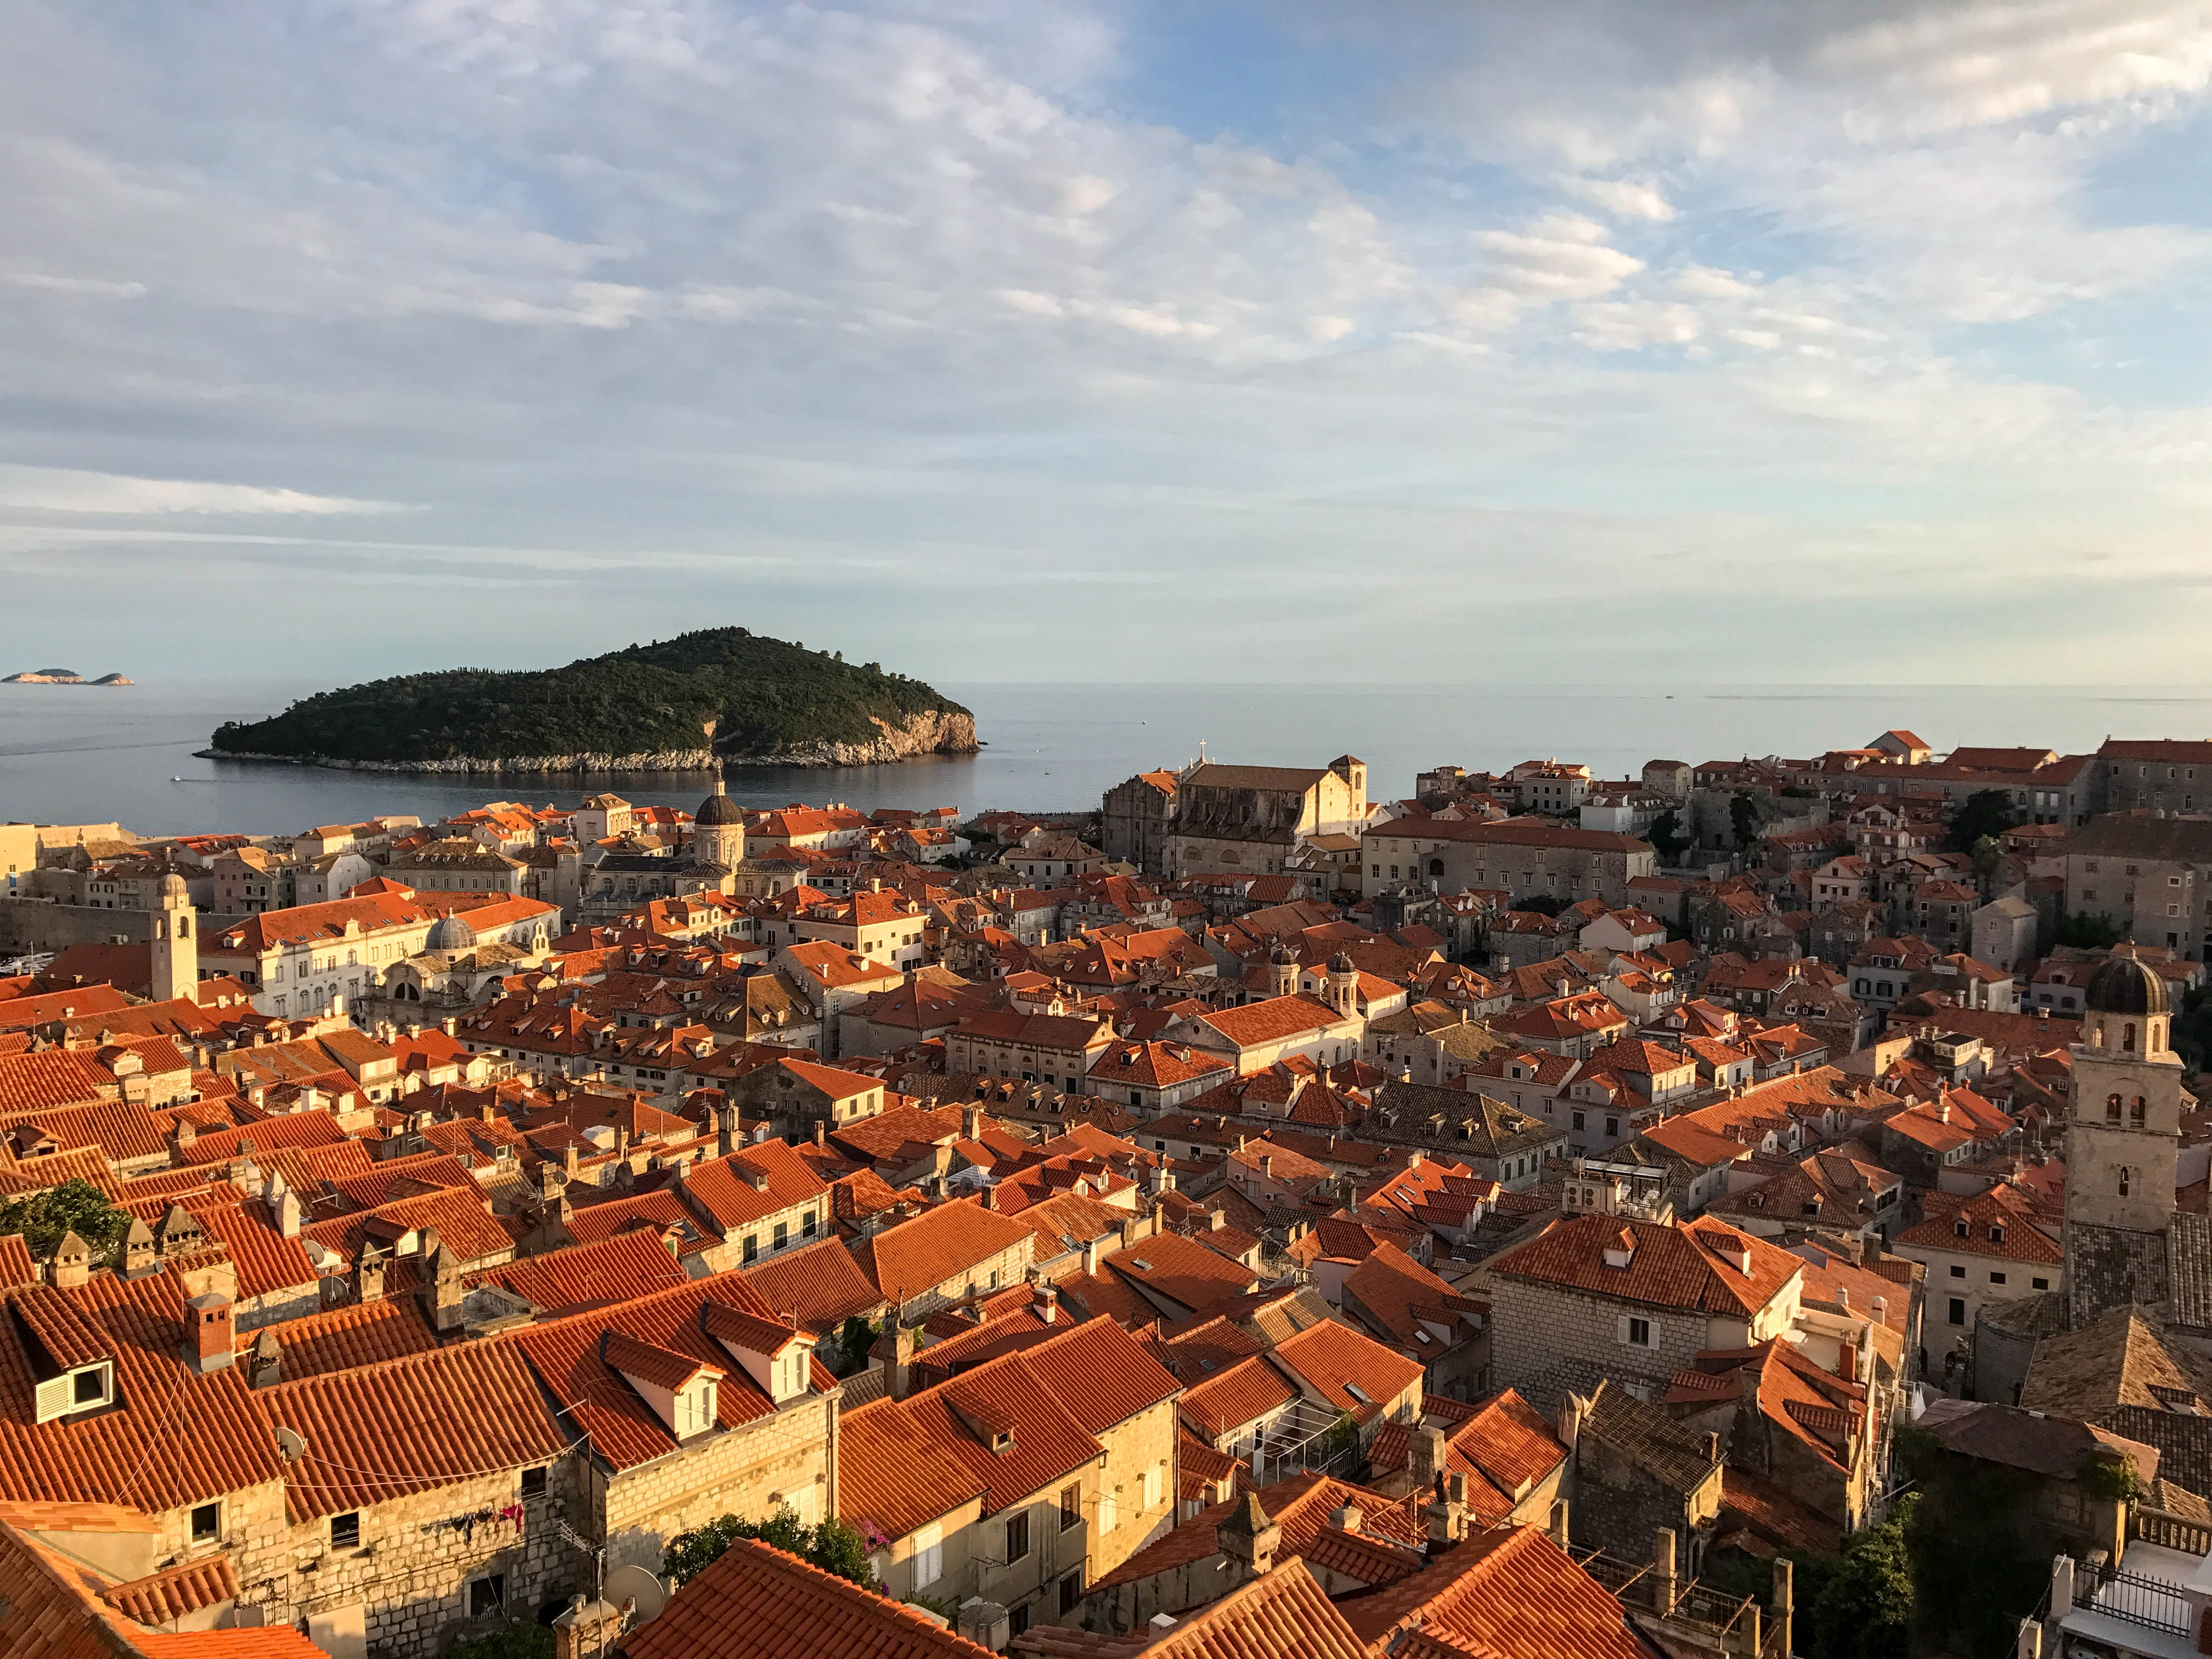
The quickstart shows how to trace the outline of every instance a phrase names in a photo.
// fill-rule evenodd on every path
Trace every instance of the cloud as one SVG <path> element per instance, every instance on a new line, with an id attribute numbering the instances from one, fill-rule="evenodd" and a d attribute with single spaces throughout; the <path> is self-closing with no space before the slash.
<path id="1" fill-rule="evenodd" d="M 422 604 L 438 572 L 499 592 L 515 639 L 552 650 L 726 616 L 948 678 L 982 655 L 1004 676 L 1065 677 L 1094 651 L 1112 672 L 1280 676 L 1283 642 L 1324 647 L 1346 673 L 1449 672 L 1445 631 L 1494 592 L 1533 607 L 1496 636 L 1501 676 L 1659 638 L 1686 569 L 1732 591 L 1785 557 L 1802 590 L 1879 605 L 1905 579 L 1944 586 L 1943 605 L 1890 617 L 1896 662 L 1923 661 L 1963 605 L 2019 617 L 2044 544 L 2110 548 L 2115 580 L 2187 569 L 2212 486 L 2212 416 L 2185 351 L 2159 352 L 2203 281 L 2208 217 L 2158 165 L 2189 144 L 2208 103 L 2197 11 L 2073 1 L 1872 0 L 1846 9 L 1568 0 L 1540 8 L 1309 3 L 1244 16 L 1235 80 L 1160 72 L 1190 45 L 1163 14 L 1065 0 L 860 0 L 851 7 L 411 0 L 283 18 L 224 0 L 191 16 L 26 0 L 0 67 L 0 186 L 10 206 L 0 452 L 43 464 L 0 471 L 6 545 L 66 546 L 127 575 L 101 625 L 141 629 L 153 665 L 181 605 L 258 603 L 216 545 L 252 548 L 305 604 L 343 567 L 354 633 L 313 646 L 379 672 L 392 639 L 472 649 L 474 621 Z M 1231 586 L 1245 608 L 1231 638 L 1160 600 L 1178 582 Z M 1071 646 L 1040 572 L 1081 572 L 1086 642 Z M 2176 611 L 2124 672 L 2189 660 L 2191 621 Z M 1739 641 L 1743 666 L 1805 672 L 1766 618 Z M 367 547 L 333 519 L 405 502 L 404 531 Z M 1637 616 L 1555 628 L 1571 596 L 1600 590 Z M 1352 557 L 1363 573 L 1358 602 L 1316 607 Z"/>
<path id="2" fill-rule="evenodd" d="M 1619 216 L 1668 222 L 1676 217 L 1676 210 L 1659 190 L 1650 185 L 1633 181 L 1571 177 L 1564 184 L 1568 191 Z"/>
<path id="3" fill-rule="evenodd" d="M 0 464 L 0 507 L 74 514 L 181 514 L 319 515 L 391 513 L 406 510 L 398 503 L 319 495 L 282 488 L 136 477 L 64 469 Z"/>

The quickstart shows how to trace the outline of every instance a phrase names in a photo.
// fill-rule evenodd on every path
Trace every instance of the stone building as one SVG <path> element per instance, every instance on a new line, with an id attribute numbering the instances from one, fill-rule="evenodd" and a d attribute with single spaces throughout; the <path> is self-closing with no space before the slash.
<path id="1" fill-rule="evenodd" d="M 908 1397 L 879 1400 L 856 1408 L 840 1424 L 840 1517 L 879 1539 L 876 1571 L 893 1596 L 921 1592 L 957 1606 L 975 1596 L 1007 1609 L 1010 1633 L 1079 1619 L 1087 1589 L 1175 1525 L 1178 1382 L 1114 1320 L 1100 1316 Z"/>
<path id="2" fill-rule="evenodd" d="M 1540 1410 L 1554 1410 L 1569 1390 L 1587 1395 L 1604 1378 L 1656 1405 L 1674 1376 L 1707 1350 L 1741 1349 L 1786 1334 L 1799 1308 L 1805 1264 L 1796 1256 L 1712 1218 L 1668 1224 L 1592 1213 L 1553 1223 L 1534 1238 L 1491 1260 L 1481 1274 L 1492 1307 L 1492 1382 L 1516 1389 Z M 1470 1281 L 1468 1294 L 1485 1295 Z"/>
<path id="3" fill-rule="evenodd" d="M 2202 960 L 2212 915 L 2212 818 L 2118 814 L 2097 817 L 2063 842 L 2066 911 L 2100 917 L 2124 929 L 2129 939 L 2141 945 L 2162 945 L 2182 957 Z"/>
<path id="4" fill-rule="evenodd" d="M 1280 873 L 1291 852 L 1307 836 L 1362 831 L 1367 818 L 1367 770 L 1364 763 L 1347 754 L 1320 769 L 1201 764 L 1182 777 L 1166 835 L 1163 873 L 1172 878 L 1222 871 L 1249 874 Z"/>
<path id="5" fill-rule="evenodd" d="M 1611 908 L 1623 908 L 1638 901 L 1628 883 L 1656 874 L 1656 854 L 1649 843 L 1626 834 L 1571 828 L 1540 819 L 1514 818 L 1494 822 L 1421 818 L 1394 820 L 1366 832 L 1364 891 L 1371 895 L 1407 880 L 1448 893 L 1475 889 L 1504 890 L 1515 901 L 1540 896 L 1576 901 L 1594 897 Z"/>

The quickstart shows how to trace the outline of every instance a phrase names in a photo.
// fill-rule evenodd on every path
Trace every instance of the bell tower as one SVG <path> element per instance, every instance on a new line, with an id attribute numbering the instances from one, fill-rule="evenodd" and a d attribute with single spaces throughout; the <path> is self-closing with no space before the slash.
<path id="1" fill-rule="evenodd" d="M 2072 1048 L 2072 1097 L 2067 1135 L 2065 1209 L 2063 1238 L 2069 1327 L 2079 1328 L 2112 1307 L 2163 1302 L 2168 1295 L 2167 1236 L 2176 1201 L 2182 1066 L 2168 1042 L 2171 1013 L 2164 980 L 2124 945 L 2092 976 L 2086 988 L 2081 1042 Z"/>
<path id="2" fill-rule="evenodd" d="M 162 1001 L 194 997 L 198 978 L 196 915 L 184 879 L 172 872 L 162 881 L 149 949 L 150 992 L 153 1000 Z"/>

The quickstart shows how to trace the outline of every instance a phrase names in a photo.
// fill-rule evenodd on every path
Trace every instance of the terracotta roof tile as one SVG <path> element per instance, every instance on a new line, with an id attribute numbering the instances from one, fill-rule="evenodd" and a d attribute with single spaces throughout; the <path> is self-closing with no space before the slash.
<path id="1" fill-rule="evenodd" d="M 826 1655 L 866 1656 L 866 1659 L 983 1659 L 988 1650 L 949 1631 L 917 1610 L 829 1574 L 757 1540 L 737 1540 L 717 1560 L 672 1596 L 659 1617 L 623 1639 L 629 1659 L 817 1659 Z"/>

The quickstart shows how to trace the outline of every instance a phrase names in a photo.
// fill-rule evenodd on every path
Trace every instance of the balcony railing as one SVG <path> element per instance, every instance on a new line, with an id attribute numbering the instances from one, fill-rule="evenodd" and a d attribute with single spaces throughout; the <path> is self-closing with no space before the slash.
<path id="1" fill-rule="evenodd" d="M 2212 1553 L 2212 1522 L 2162 1510 L 2136 1504 L 2130 1510 L 2129 1537 L 2168 1548 L 2182 1554 L 2201 1557 Z"/>
<path id="2" fill-rule="evenodd" d="M 2075 1575 L 2074 1599 L 2076 1608 L 2090 1610 L 2145 1627 L 2185 1637 L 2191 1632 L 2191 1605 L 2179 1586 L 2168 1581 L 2116 1570 L 2102 1573 L 2085 1568 Z"/>

